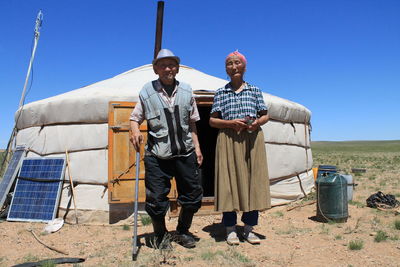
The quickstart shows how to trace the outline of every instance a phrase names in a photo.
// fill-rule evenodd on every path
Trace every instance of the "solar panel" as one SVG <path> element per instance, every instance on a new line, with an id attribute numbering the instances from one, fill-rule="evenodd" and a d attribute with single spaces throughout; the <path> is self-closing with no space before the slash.
<path id="1" fill-rule="evenodd" d="M 18 177 L 12 201 L 8 215 L 7 220 L 12 221 L 37 221 L 46 222 L 54 219 L 57 211 L 61 192 L 61 188 L 65 169 L 65 158 L 26 158 L 23 162 Z"/>
<path id="2" fill-rule="evenodd" d="M 8 193 L 14 181 L 17 174 L 23 158 L 25 150 L 25 146 L 18 146 L 13 153 L 13 154 L 1 181 L 0 184 L 0 208 L 2 207 L 6 199 Z"/>

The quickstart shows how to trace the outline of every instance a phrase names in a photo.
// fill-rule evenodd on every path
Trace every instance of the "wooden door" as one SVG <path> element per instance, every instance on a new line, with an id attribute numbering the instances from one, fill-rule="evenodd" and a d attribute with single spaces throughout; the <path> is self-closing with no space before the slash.
<path id="1" fill-rule="evenodd" d="M 109 110 L 108 159 L 108 179 L 109 203 L 130 203 L 134 202 L 135 179 L 136 171 L 136 152 L 132 144 L 129 139 L 130 133 L 130 122 L 129 117 L 135 105 L 135 102 L 109 102 Z M 138 197 L 140 202 L 145 202 L 145 195 L 144 174 L 145 174 L 143 158 L 144 158 L 144 145 L 147 141 L 147 126 L 146 121 L 139 127 L 144 137 L 144 142 L 140 149 L 140 158 L 139 191 Z M 173 181 L 169 196 L 172 200 L 177 198 L 177 194 L 175 185 Z"/>

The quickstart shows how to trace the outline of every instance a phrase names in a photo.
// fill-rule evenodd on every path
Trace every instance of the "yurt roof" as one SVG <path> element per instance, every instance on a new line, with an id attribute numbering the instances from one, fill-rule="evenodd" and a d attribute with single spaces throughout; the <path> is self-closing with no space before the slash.
<path id="1" fill-rule="evenodd" d="M 55 96 L 30 103 L 25 105 L 22 112 L 19 116 L 17 123 L 17 128 L 22 129 L 35 126 L 40 126 L 58 124 L 91 123 L 106 123 L 108 120 L 108 105 L 110 101 L 129 101 L 134 102 L 138 101 L 138 94 L 145 83 L 158 78 L 154 72 L 151 64 L 147 64 L 133 69 L 108 79 L 74 90 Z M 181 65 L 177 78 L 178 80 L 189 83 L 194 91 L 199 90 L 215 90 L 225 85 L 227 81 L 204 73 L 188 66 Z M 310 111 L 301 105 L 278 97 L 266 94 L 264 94 L 264 98 L 267 95 L 267 105 L 271 106 L 272 113 L 285 119 L 297 121 L 304 121 L 304 117 L 310 118 Z M 279 103 L 275 109 L 273 103 Z M 16 117 L 19 115 L 17 110 Z M 296 112 L 289 112 L 292 110 Z"/>

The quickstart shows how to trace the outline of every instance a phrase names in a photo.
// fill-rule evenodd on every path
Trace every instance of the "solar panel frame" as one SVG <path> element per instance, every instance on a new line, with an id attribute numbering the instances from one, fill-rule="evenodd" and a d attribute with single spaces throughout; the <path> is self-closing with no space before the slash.
<path id="1" fill-rule="evenodd" d="M 25 156 L 26 150 L 25 146 L 17 146 L 13 152 L 13 154 L 5 172 L 0 183 L 0 208 L 3 207 L 5 201 L 10 190 L 24 158 Z"/>
<path id="2" fill-rule="evenodd" d="M 13 197 L 8 214 L 7 220 L 10 221 L 48 222 L 54 219 L 57 213 L 61 194 L 63 181 L 65 173 L 65 168 L 66 164 L 65 157 L 52 157 L 50 158 L 26 158 L 22 163 L 18 177 Z"/>

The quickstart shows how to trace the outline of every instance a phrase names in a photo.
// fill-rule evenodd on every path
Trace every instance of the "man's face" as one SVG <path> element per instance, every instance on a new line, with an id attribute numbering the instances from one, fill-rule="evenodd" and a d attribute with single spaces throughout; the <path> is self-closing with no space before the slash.
<path id="1" fill-rule="evenodd" d="M 153 65 L 154 72 L 158 75 L 162 83 L 168 85 L 172 85 L 175 81 L 175 77 L 176 75 L 179 71 L 179 66 L 175 60 L 170 58 L 166 58 L 159 60 L 156 65 Z"/>

